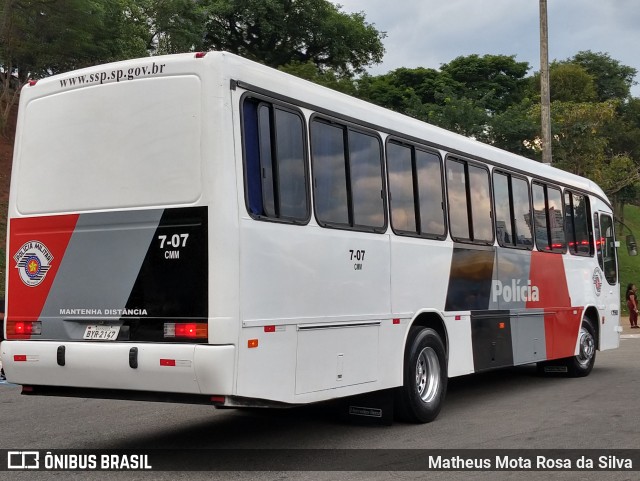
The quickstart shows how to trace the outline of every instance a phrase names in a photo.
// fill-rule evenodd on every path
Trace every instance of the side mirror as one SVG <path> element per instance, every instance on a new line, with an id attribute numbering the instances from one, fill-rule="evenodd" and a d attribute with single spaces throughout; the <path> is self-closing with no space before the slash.
<path id="1" fill-rule="evenodd" d="M 637 244 L 634 236 L 632 235 L 627 235 L 626 238 L 626 242 L 628 254 L 630 256 L 636 256 L 638 253 L 637 248 Z"/>

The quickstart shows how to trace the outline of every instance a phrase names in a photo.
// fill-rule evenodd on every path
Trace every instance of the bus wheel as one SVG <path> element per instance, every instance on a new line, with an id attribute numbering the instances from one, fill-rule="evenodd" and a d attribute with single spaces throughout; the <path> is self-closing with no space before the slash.
<path id="1" fill-rule="evenodd" d="M 594 365 L 596 356 L 596 350 L 595 331 L 590 319 L 584 319 L 580 329 L 578 341 L 578 354 L 565 360 L 567 368 L 568 374 L 573 377 L 583 377 L 588 375 L 591 371 Z"/>
<path id="2" fill-rule="evenodd" d="M 411 329 L 405 349 L 403 386 L 397 388 L 395 400 L 396 415 L 399 419 L 410 422 L 423 423 L 429 422 L 435 419 L 440 411 L 446 393 L 448 376 L 445 349 L 442 341 L 437 332 L 432 329 L 416 326 Z"/>
<path id="3" fill-rule="evenodd" d="M 596 349 L 595 330 L 591 320 L 584 319 L 580 328 L 578 340 L 578 354 L 572 357 L 538 363 L 538 372 L 542 374 L 555 374 L 559 373 L 567 375 L 571 377 L 583 377 L 588 375 L 591 371 L 594 365 L 596 356 Z"/>

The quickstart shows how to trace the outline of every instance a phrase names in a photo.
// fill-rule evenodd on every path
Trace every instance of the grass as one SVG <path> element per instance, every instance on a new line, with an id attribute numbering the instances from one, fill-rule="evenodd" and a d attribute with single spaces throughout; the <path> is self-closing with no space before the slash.
<path id="1" fill-rule="evenodd" d="M 618 251 L 619 267 L 619 272 L 621 291 L 622 315 L 629 315 L 624 297 L 628 283 L 633 283 L 640 287 L 640 255 L 636 256 L 629 256 L 626 247 L 626 236 L 630 233 L 629 228 L 635 236 L 637 242 L 640 242 L 640 207 L 629 205 L 624 207 L 624 221 L 628 229 L 617 225 L 617 237 L 622 245 Z"/>

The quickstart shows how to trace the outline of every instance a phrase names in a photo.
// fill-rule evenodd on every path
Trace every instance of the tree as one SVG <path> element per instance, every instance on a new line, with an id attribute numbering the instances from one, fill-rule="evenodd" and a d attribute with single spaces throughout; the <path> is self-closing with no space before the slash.
<path id="1" fill-rule="evenodd" d="M 229 51 L 276 68 L 296 62 L 302 64 L 312 61 L 321 72 L 329 68 L 333 69 L 337 75 L 349 77 L 364 72 L 365 67 L 381 62 L 384 51 L 382 40 L 386 35 L 367 23 L 363 13 L 346 14 L 340 11 L 339 7 L 325 0 L 205 0 L 200 4 L 206 16 L 205 33 L 203 43 L 204 48 Z"/>
<path id="2" fill-rule="evenodd" d="M 509 106 L 521 101 L 524 97 L 526 81 L 525 76 L 530 67 L 527 62 L 516 62 L 515 56 L 497 55 L 485 55 L 481 57 L 477 55 L 470 55 L 465 57 L 458 57 L 449 63 L 441 65 L 441 71 L 455 82 L 453 92 L 459 97 L 463 97 L 480 102 L 491 113 L 505 111 Z"/>
<path id="3" fill-rule="evenodd" d="M 136 3 L 132 0 L 0 0 L 0 129 L 4 132 L 9 113 L 17 98 L 19 90 L 30 78 L 38 78 L 73 69 L 122 58 L 146 55 L 146 35 L 147 27 L 130 14 Z"/>
<path id="4" fill-rule="evenodd" d="M 510 106 L 503 112 L 498 113 L 490 118 L 486 136 L 482 139 L 495 146 L 525 157 L 540 160 L 540 150 L 536 141 L 540 135 L 540 119 L 539 110 L 534 110 L 534 103 L 530 98 L 526 98 L 521 102 Z M 537 118 L 534 113 L 538 113 Z"/>
<path id="5" fill-rule="evenodd" d="M 550 92 L 551 101 L 572 102 L 591 102 L 596 100 L 597 96 L 593 78 L 581 65 L 570 63 L 561 63 L 553 62 L 550 67 L 550 83 L 551 87 Z M 537 78 L 539 85 L 539 74 Z"/>
<path id="6" fill-rule="evenodd" d="M 139 0 L 135 2 L 138 15 L 143 18 L 148 28 L 147 37 L 147 49 L 154 54 L 167 54 L 180 53 L 199 50 L 205 50 L 204 41 L 207 18 L 207 12 L 203 2 L 195 2 L 191 0 Z"/>
<path id="7" fill-rule="evenodd" d="M 582 66 L 594 79 L 598 102 L 616 99 L 623 100 L 630 96 L 630 88 L 635 83 L 633 79 L 637 73 L 637 70 L 631 67 L 623 65 L 618 61 L 611 58 L 607 53 L 586 51 L 582 51 L 565 62 L 576 64 Z"/>
<path id="8" fill-rule="evenodd" d="M 524 97 L 527 81 L 525 77 L 529 67 L 527 62 L 516 62 L 514 56 L 492 55 L 471 55 L 467 57 L 458 57 L 448 64 L 444 64 L 440 70 L 421 68 L 410 69 L 400 68 L 382 76 L 372 77 L 364 77 L 358 81 L 358 96 L 372 102 L 465 135 L 474 137 L 481 140 L 488 140 L 488 127 L 493 116 L 506 110 L 512 103 L 521 101 Z"/>
<path id="9" fill-rule="evenodd" d="M 304 63 L 294 62 L 281 67 L 280 70 L 303 79 L 308 80 L 320 85 L 351 95 L 355 95 L 356 88 L 352 79 L 339 76 L 333 69 L 327 69 L 321 73 L 313 62 Z"/>

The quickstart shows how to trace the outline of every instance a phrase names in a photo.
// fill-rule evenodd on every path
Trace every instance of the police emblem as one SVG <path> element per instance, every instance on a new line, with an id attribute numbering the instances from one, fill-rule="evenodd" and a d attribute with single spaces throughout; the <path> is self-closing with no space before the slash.
<path id="1" fill-rule="evenodd" d="M 601 293 L 603 283 L 602 274 L 599 268 L 597 267 L 596 267 L 593 274 L 592 279 L 594 287 L 594 291 L 597 297 L 598 296 L 599 297 Z"/>
<path id="2" fill-rule="evenodd" d="M 53 256 L 49 250 L 42 242 L 33 240 L 26 243 L 21 247 L 13 257 L 21 279 L 26 286 L 33 287 L 38 286 L 44 279 L 51 266 Z"/>

